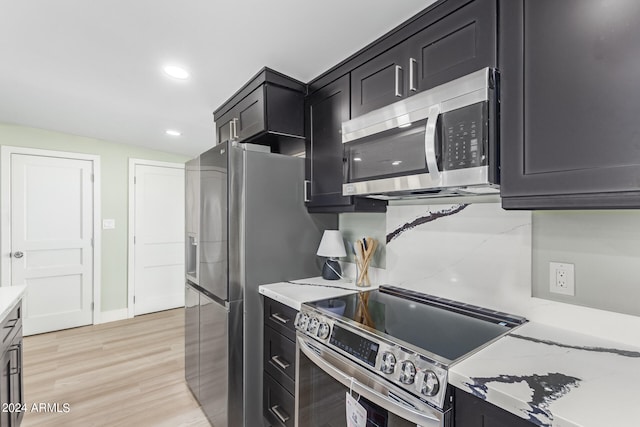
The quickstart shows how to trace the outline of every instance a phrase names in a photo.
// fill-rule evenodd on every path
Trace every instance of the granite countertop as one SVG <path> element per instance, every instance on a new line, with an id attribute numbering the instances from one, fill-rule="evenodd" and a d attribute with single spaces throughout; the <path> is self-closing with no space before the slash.
<path id="1" fill-rule="evenodd" d="M 26 290 L 26 286 L 0 286 L 0 320 L 4 319 L 4 318 L 20 299 L 24 294 Z"/>
<path id="2" fill-rule="evenodd" d="M 301 304 L 305 302 L 351 294 L 360 291 L 365 291 L 375 289 L 379 286 L 361 287 L 356 287 L 353 281 L 343 280 L 325 280 L 320 277 L 316 277 L 286 282 L 281 282 L 272 284 L 262 285 L 259 288 L 259 293 L 282 303 L 297 310 L 300 310 Z"/>
<path id="3" fill-rule="evenodd" d="M 538 426 L 566 427 L 639 426 L 634 407 L 640 399 L 640 349 L 606 340 L 533 322 L 528 322 L 475 354 L 451 367 L 449 371 L 449 383 L 529 421 Z"/>

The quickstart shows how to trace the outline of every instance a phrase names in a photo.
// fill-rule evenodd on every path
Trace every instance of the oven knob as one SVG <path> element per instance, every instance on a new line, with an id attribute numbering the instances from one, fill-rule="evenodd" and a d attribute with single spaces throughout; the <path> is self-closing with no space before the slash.
<path id="1" fill-rule="evenodd" d="M 424 372 L 424 376 L 420 390 L 421 393 L 426 396 L 433 396 L 437 394 L 439 390 L 439 381 L 436 374 L 432 370 L 427 370 Z"/>
<path id="2" fill-rule="evenodd" d="M 405 384 L 412 384 L 414 381 L 416 373 L 416 369 L 414 364 L 409 361 L 403 361 L 401 364 L 400 381 Z"/>
<path id="3" fill-rule="evenodd" d="M 384 352 L 382 355 L 380 370 L 381 371 L 386 374 L 390 374 L 394 372 L 396 363 L 396 359 L 393 353 L 389 352 Z"/>
<path id="4" fill-rule="evenodd" d="M 316 335 L 318 331 L 319 323 L 319 319 L 315 317 L 313 317 L 309 319 L 309 320 L 307 328 L 307 332 L 312 335 Z"/>
<path id="5" fill-rule="evenodd" d="M 309 316 L 307 314 L 303 313 L 298 313 L 295 322 L 296 327 L 301 330 L 304 331 L 307 329 L 307 325 L 309 320 Z"/>
<path id="6" fill-rule="evenodd" d="M 330 333 L 330 325 L 325 322 L 321 322 L 318 328 L 318 337 L 321 339 L 325 339 L 329 337 Z"/>

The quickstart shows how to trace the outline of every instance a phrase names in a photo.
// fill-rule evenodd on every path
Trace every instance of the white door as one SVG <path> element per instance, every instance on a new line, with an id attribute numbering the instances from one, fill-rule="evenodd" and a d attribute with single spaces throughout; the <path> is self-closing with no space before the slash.
<path id="1" fill-rule="evenodd" d="M 24 301 L 25 316 L 23 325 L 25 335 L 40 333 L 90 324 L 93 320 L 93 210 L 92 161 L 54 157 L 18 154 L 11 154 L 11 267 L 12 285 L 27 285 L 27 292 Z"/>
<path id="2" fill-rule="evenodd" d="M 134 315 L 137 315 L 184 306 L 185 258 L 184 238 L 185 228 L 185 193 L 184 168 L 142 165 L 135 165 L 134 228 Z"/>

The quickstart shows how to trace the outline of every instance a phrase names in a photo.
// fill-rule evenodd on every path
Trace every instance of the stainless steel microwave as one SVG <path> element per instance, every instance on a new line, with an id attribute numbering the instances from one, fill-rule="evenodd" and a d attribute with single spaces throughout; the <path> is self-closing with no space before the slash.
<path id="1" fill-rule="evenodd" d="M 485 68 L 353 119 L 342 123 L 342 138 L 346 163 L 343 190 L 343 195 L 359 195 L 383 199 L 476 194 L 491 194 L 499 192 L 498 102 L 499 74 L 495 69 Z"/>

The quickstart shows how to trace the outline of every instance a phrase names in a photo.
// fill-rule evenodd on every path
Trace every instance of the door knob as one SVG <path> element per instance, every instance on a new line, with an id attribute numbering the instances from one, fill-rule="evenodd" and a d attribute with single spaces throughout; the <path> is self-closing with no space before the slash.
<path id="1" fill-rule="evenodd" d="M 24 253 L 20 251 L 16 251 L 15 253 L 14 251 L 13 257 L 16 258 L 22 258 L 24 255 Z"/>

